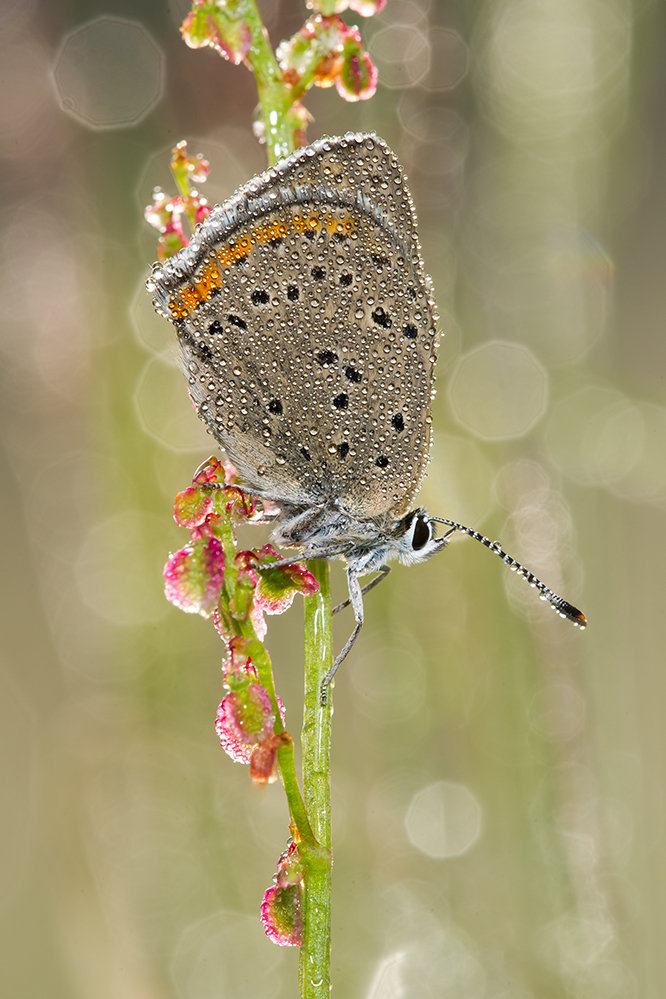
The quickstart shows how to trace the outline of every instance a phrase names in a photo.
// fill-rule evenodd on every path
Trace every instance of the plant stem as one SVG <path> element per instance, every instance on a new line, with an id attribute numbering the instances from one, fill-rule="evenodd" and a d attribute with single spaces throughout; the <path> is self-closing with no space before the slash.
<path id="1" fill-rule="evenodd" d="M 322 706 L 320 695 L 321 684 L 332 662 L 331 602 L 328 563 L 310 560 L 308 567 L 321 584 L 318 592 L 305 598 L 305 679 L 304 718 L 302 734 L 303 766 L 303 795 L 306 809 L 319 848 L 313 849 L 303 843 L 300 850 L 308 872 L 304 882 L 303 908 L 304 925 L 299 974 L 299 996 L 303 999 L 328 999 L 330 991 L 331 879 L 330 741 L 332 708 L 330 694 L 326 706 Z"/>
<path id="2" fill-rule="evenodd" d="M 243 17 L 251 31 L 251 43 L 247 58 L 254 72 L 262 117 L 264 123 L 267 152 L 269 165 L 273 165 L 278 160 L 294 151 L 295 143 L 293 123 L 290 119 L 289 110 L 293 100 L 288 86 L 284 83 L 282 73 L 272 50 L 267 33 L 263 25 L 255 0 L 244 0 Z"/>
<path id="3" fill-rule="evenodd" d="M 278 753 L 281 772 L 299 839 L 300 853 L 306 869 L 303 885 L 303 934 L 299 971 L 299 994 L 302 999 L 330 999 L 331 914 L 330 745 L 332 707 L 330 695 L 326 706 L 322 706 L 320 696 L 321 684 L 332 663 L 331 605 L 328 563 L 312 560 L 307 566 L 320 583 L 319 592 L 305 598 L 305 691 L 302 739 L 303 761 L 303 799 L 298 792 L 293 762 L 293 744 L 284 745 Z M 295 149 L 298 122 L 291 110 L 295 97 L 291 88 L 285 84 L 254 0 L 244 0 L 244 18 L 251 31 L 251 45 L 247 58 L 254 72 L 264 126 L 269 166 Z"/>

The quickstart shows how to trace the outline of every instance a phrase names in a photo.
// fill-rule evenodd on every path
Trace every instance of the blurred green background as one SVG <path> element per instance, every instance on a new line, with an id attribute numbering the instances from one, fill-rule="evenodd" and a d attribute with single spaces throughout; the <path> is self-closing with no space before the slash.
<path id="1" fill-rule="evenodd" d="M 443 321 L 433 459 L 421 499 L 433 513 L 465 522 L 491 536 L 589 615 L 585 634 L 559 619 L 480 545 L 461 537 L 429 564 L 397 571 L 366 600 L 367 625 L 337 681 L 334 698 L 334 990 L 349 999 L 660 999 L 666 991 L 664 809 L 666 402 L 664 398 L 666 287 L 666 22 L 657 0 L 390 0 L 382 15 L 359 23 L 381 74 L 373 101 L 345 104 L 333 90 L 310 93 L 310 139 L 358 128 L 376 130 L 395 148 L 408 174 Z M 266 163 L 249 129 L 256 98 L 250 73 L 182 44 L 177 28 L 188 6 L 156 0 L 15 0 L 0 11 L 2 186 L 2 579 L 0 941 L 0 994 L 21 999 L 286 999 L 296 994 L 297 953 L 272 947 L 258 924 L 258 908 L 288 834 L 281 786 L 258 788 L 220 750 L 212 725 L 221 695 L 221 646 L 210 624 L 178 612 L 162 599 L 161 565 L 185 537 L 171 521 L 171 500 L 213 448 L 191 409 L 172 355 L 170 327 L 154 316 L 142 284 L 155 252 L 155 235 L 141 219 L 154 185 L 169 186 L 168 149 L 183 137 L 212 162 L 208 199 L 219 202 Z M 298 735 L 302 695 L 302 610 L 299 605 L 270 623 L 268 641 L 291 732 Z M 273 44 L 298 29 L 306 13 L 299 0 L 265 1 L 262 6 Z M 350 620 L 335 620 L 338 647 L 349 632 Z M 333 568 L 335 592 L 345 590 L 341 563 Z"/>

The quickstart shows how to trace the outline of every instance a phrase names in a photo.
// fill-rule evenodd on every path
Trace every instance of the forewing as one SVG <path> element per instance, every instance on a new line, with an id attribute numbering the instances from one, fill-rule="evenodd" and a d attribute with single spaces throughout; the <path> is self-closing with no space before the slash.
<path id="1" fill-rule="evenodd" d="M 176 327 L 191 395 L 200 415 L 238 469 L 244 485 L 268 497 L 306 506 L 338 500 L 351 515 L 366 517 L 405 511 L 418 490 L 427 462 L 430 438 L 430 404 L 436 347 L 435 317 L 429 281 L 423 272 L 410 197 L 394 155 L 377 136 L 351 135 L 323 140 L 298 151 L 239 190 L 224 206 L 216 207 L 185 250 L 153 272 L 154 302 Z"/>

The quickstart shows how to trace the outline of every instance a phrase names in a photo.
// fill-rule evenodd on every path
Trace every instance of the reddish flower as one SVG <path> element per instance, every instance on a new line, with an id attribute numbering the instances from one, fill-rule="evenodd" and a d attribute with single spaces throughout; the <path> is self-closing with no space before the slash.
<path id="1" fill-rule="evenodd" d="M 255 595 L 255 604 L 264 612 L 270 614 L 280 614 L 290 607 L 297 592 L 306 596 L 318 591 L 319 583 L 302 562 L 296 562 L 274 569 L 266 568 L 273 561 L 280 560 L 280 556 L 269 543 L 255 555 L 255 560 L 262 567 Z"/>
<path id="2" fill-rule="evenodd" d="M 233 475 L 236 476 L 236 470 L 229 462 L 224 463 L 214 456 L 211 456 L 198 467 L 192 480 L 193 485 L 199 485 L 199 486 L 222 483 L 228 483 L 232 481 L 231 472 L 233 469 Z"/>
<path id="3" fill-rule="evenodd" d="M 261 920 L 266 934 L 273 943 L 279 946 L 301 946 L 302 942 L 303 923 L 302 900 L 302 888 L 297 884 L 284 889 L 276 885 L 271 887 L 265 892 L 261 906 Z"/>
<path id="4" fill-rule="evenodd" d="M 161 232 L 165 232 L 167 228 L 171 223 L 173 210 L 169 196 L 164 192 L 160 188 L 156 187 L 153 192 L 153 203 L 145 208 L 144 213 L 144 219 L 154 228 Z"/>
<path id="5" fill-rule="evenodd" d="M 314 84 L 325 87 L 331 86 L 335 79 L 344 45 L 349 30 L 342 19 L 336 15 L 328 16 L 318 14 L 307 20 L 299 32 L 278 46 L 277 53 L 280 66 L 287 82 L 297 85 L 301 78 L 314 72 Z"/>
<path id="6" fill-rule="evenodd" d="M 228 654 L 227 658 L 223 664 L 223 671 L 227 687 L 236 689 L 251 681 L 243 681 L 248 676 L 257 681 L 257 672 L 249 654 L 250 640 L 237 635 L 229 639 L 227 644 Z"/>
<path id="7" fill-rule="evenodd" d="M 187 140 L 182 140 L 173 148 L 170 168 L 178 180 L 182 179 L 198 184 L 204 183 L 210 172 L 210 164 L 200 153 L 190 157 L 187 153 Z"/>
<path id="8" fill-rule="evenodd" d="M 208 46 L 213 48 L 222 56 L 237 65 L 244 61 L 251 44 L 251 31 L 249 25 L 242 19 L 242 4 L 237 0 L 226 0 L 224 6 L 205 0 L 195 0 L 192 11 L 187 15 L 181 27 L 181 33 L 184 40 L 189 47 L 195 48 Z"/>
<path id="9" fill-rule="evenodd" d="M 168 600 L 187 613 L 197 613 L 209 618 L 220 597 L 224 576 L 224 553 L 220 541 L 213 536 L 197 538 L 180 550 L 170 555 L 164 568 L 165 586 L 165 594 Z"/>
<path id="10" fill-rule="evenodd" d="M 251 755 L 249 776 L 254 783 L 263 784 L 274 783 L 277 779 L 277 751 L 283 740 L 278 736 L 273 735 L 272 737 L 254 747 Z"/>
<path id="11" fill-rule="evenodd" d="M 245 621 L 248 615 L 258 637 L 263 640 L 267 629 L 263 614 L 281 614 L 290 607 L 297 592 L 308 595 L 317 591 L 320 585 L 303 563 L 294 563 L 274 569 L 267 568 L 271 562 L 280 560 L 280 556 L 269 543 L 259 551 L 241 551 L 234 560 L 239 567 L 239 584 L 243 579 L 248 586 L 253 586 L 251 609 L 247 609 L 247 604 L 242 605 L 246 614 Z M 240 602 L 235 599 L 234 616 L 238 614 Z M 254 565 L 261 566 L 261 571 L 255 570 Z"/>
<path id="12" fill-rule="evenodd" d="M 190 194 L 170 197 L 158 189 L 154 190 L 153 203 L 144 210 L 144 219 L 161 233 L 158 243 L 158 259 L 164 260 L 173 255 L 189 243 L 183 227 L 183 220 L 186 216 L 190 221 L 190 225 L 195 225 L 202 221 L 211 210 L 206 201 L 194 191 Z"/>
<path id="13" fill-rule="evenodd" d="M 359 31 L 354 28 L 349 33 L 345 41 L 341 68 L 335 82 L 337 90 L 341 97 L 349 101 L 366 100 L 373 96 L 376 91 L 378 76 L 378 72 L 368 53 L 364 49 Z"/>
<path id="14" fill-rule="evenodd" d="M 205 492 L 199 487 L 191 486 L 177 495 L 174 504 L 174 519 L 179 526 L 193 528 L 202 525 L 213 511 L 214 505 L 210 492 Z"/>
<path id="15" fill-rule="evenodd" d="M 299 884 L 304 880 L 305 872 L 297 843 L 292 841 L 286 851 L 283 852 L 278 861 L 276 877 L 276 881 L 279 886 L 284 888 L 290 885 Z"/>
<path id="16" fill-rule="evenodd" d="M 261 907 L 261 919 L 266 934 L 272 942 L 280 946 L 300 946 L 302 942 L 303 919 L 302 906 L 302 883 L 305 873 L 297 844 L 293 841 L 289 847 L 279 858 L 276 879 L 277 884 L 271 887 L 265 892 Z"/>
<path id="17" fill-rule="evenodd" d="M 242 491 L 238 486 L 233 485 L 229 485 L 224 489 L 218 490 L 214 500 L 217 511 L 223 515 L 229 515 L 234 512 L 243 519 L 249 519 L 254 515 L 256 507 L 256 501 L 251 495 Z"/>
<path id="18" fill-rule="evenodd" d="M 250 683 L 245 696 L 233 691 L 225 696 L 218 708 L 215 727 L 223 749 L 235 762 L 250 763 L 253 749 L 259 744 L 268 742 L 273 736 L 273 728 L 275 720 L 269 695 L 263 686 L 257 683 Z"/>

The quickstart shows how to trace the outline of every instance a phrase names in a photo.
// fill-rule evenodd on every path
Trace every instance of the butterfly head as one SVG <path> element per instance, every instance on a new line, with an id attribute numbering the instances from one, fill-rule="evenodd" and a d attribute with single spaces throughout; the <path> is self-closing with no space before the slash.
<path id="1" fill-rule="evenodd" d="M 402 564 L 409 565 L 425 561 L 442 550 L 448 543 L 450 539 L 448 533 L 442 537 L 435 537 L 434 521 L 422 507 L 409 513 L 399 522 L 393 533 L 393 550 L 388 557 L 397 558 Z"/>

